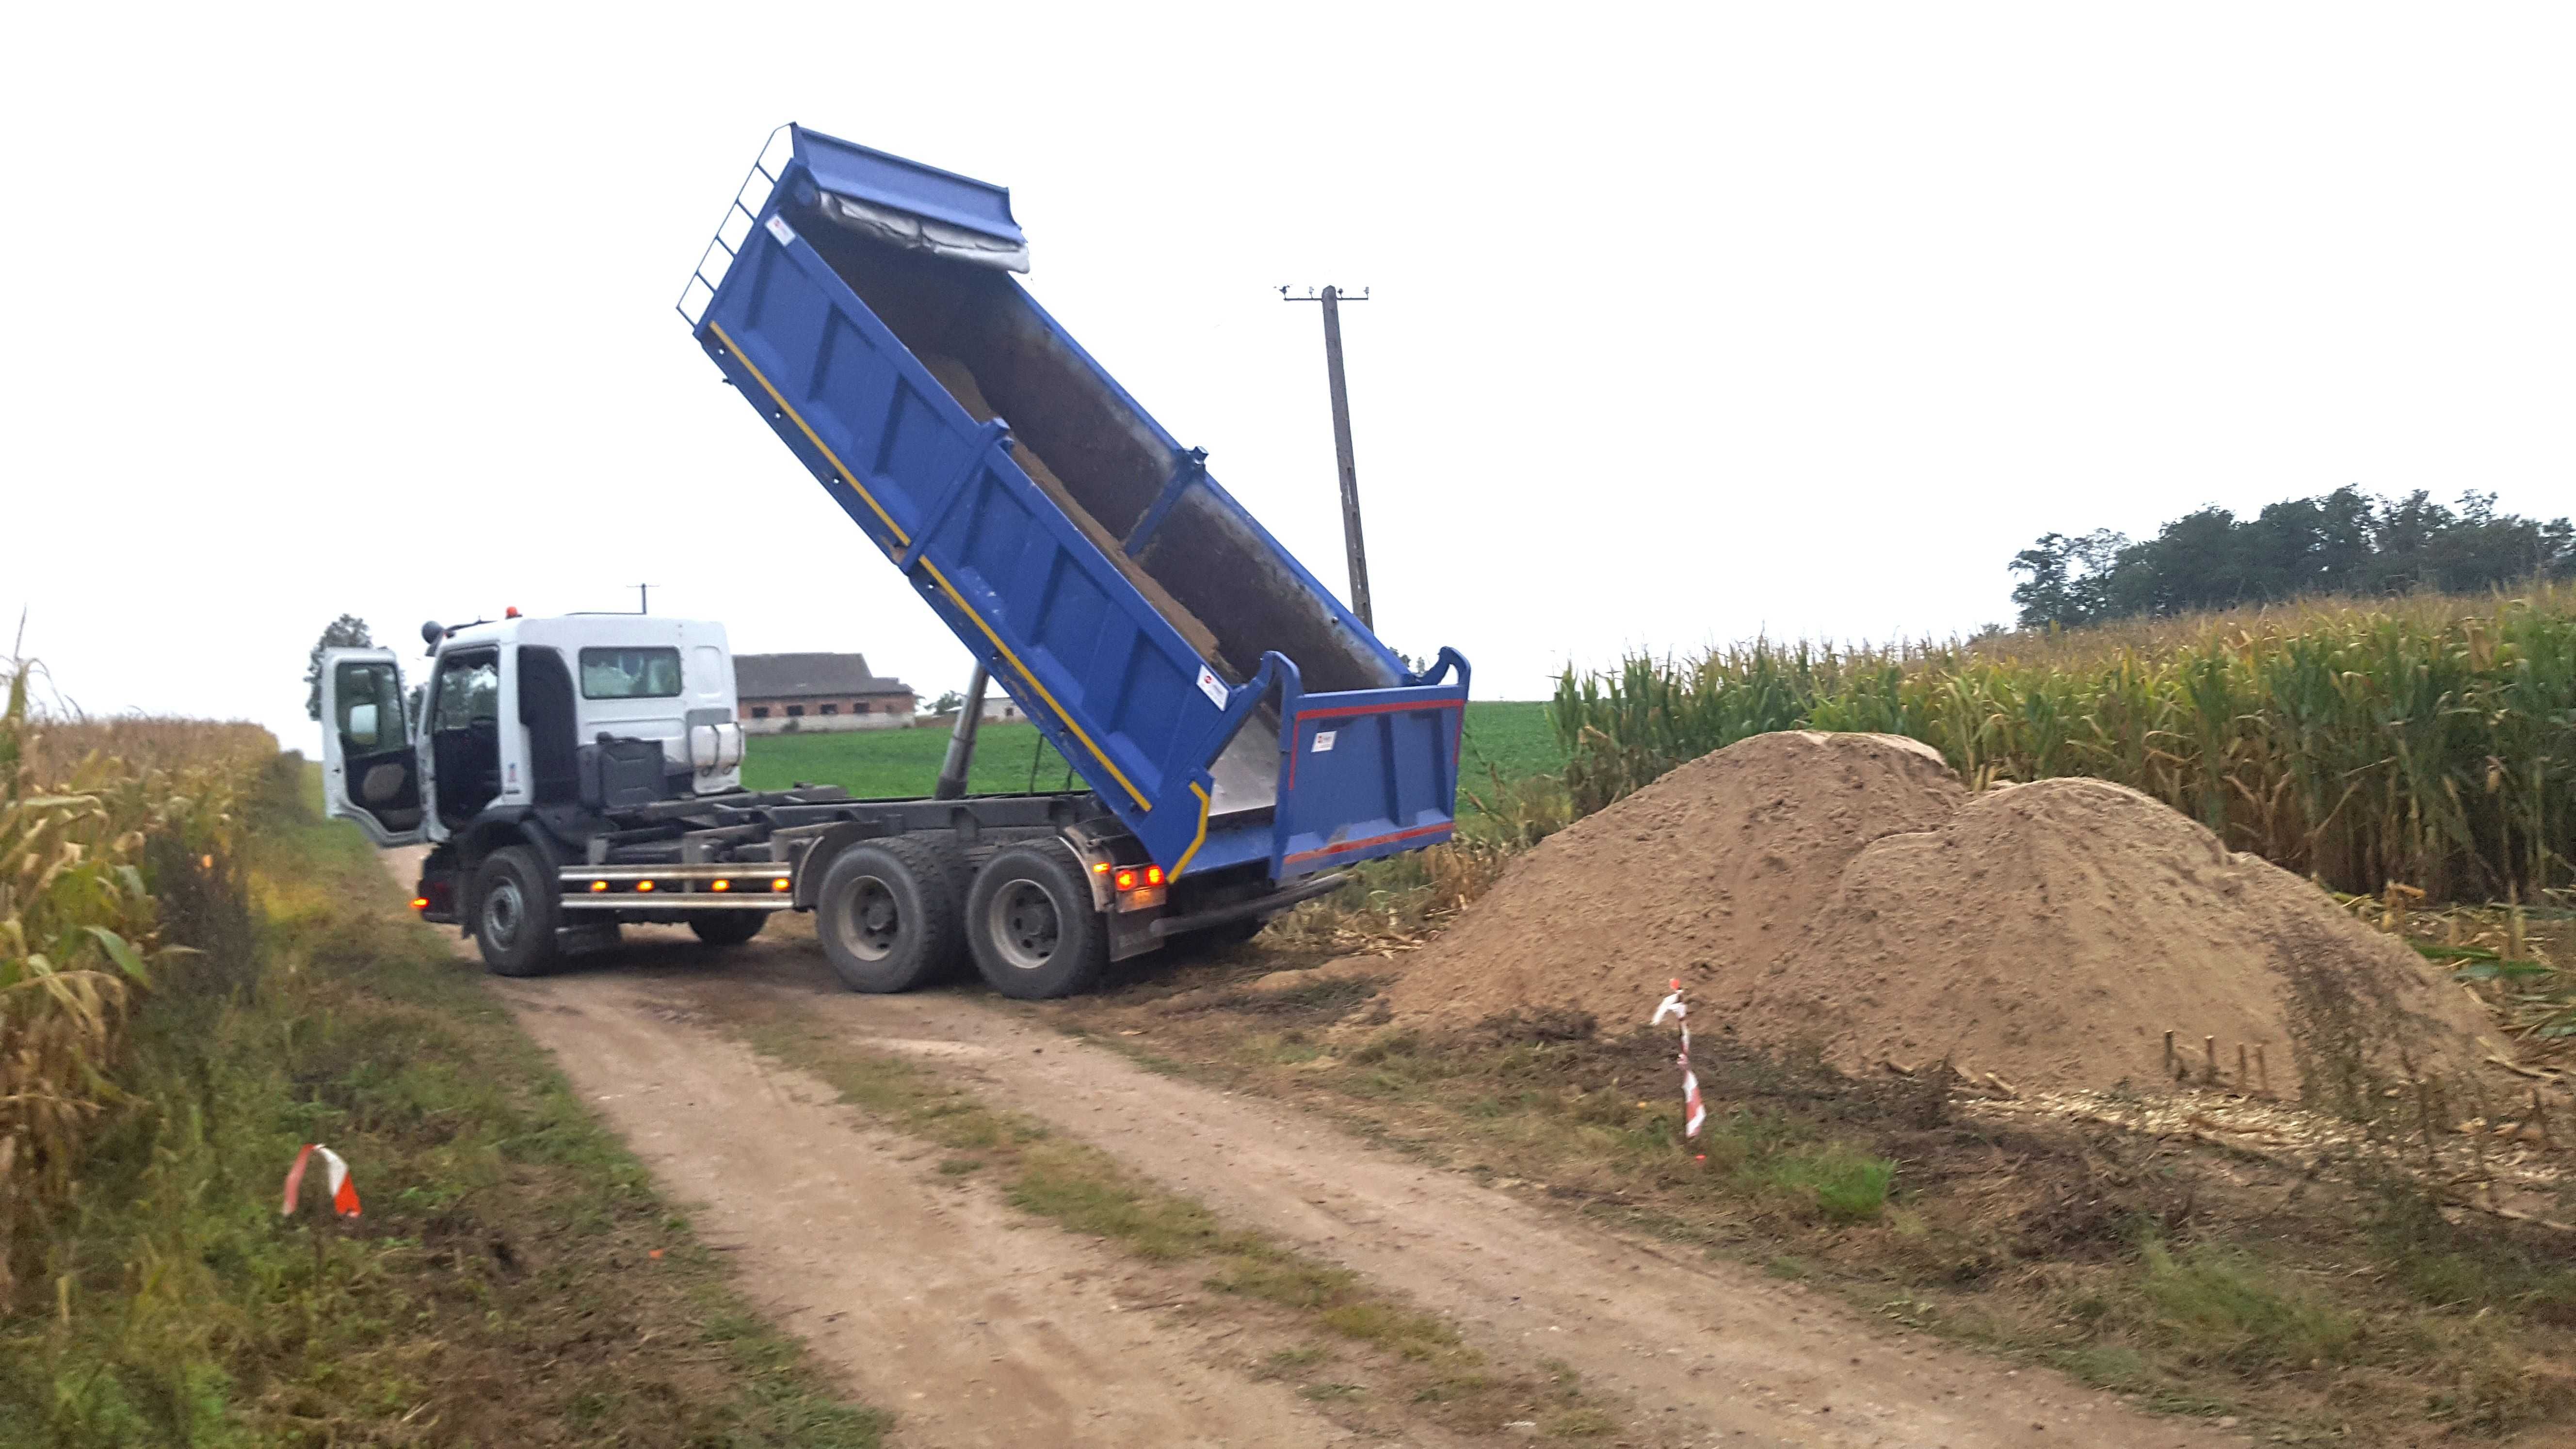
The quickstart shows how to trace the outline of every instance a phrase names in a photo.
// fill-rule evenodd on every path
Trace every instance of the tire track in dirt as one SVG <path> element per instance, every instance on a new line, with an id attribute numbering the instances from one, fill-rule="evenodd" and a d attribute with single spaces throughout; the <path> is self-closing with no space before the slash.
<path id="1" fill-rule="evenodd" d="M 1353 1436 L 1279 1383 L 1256 1383 L 1213 1361 L 1230 1325 L 1157 1315 L 1173 1284 L 1118 1252 L 1027 1218 L 982 1184 L 942 1177 L 919 1141 L 870 1124 L 820 1081 L 768 1061 L 693 1015 L 685 998 L 715 963 L 704 950 L 638 934 L 641 952 L 591 959 L 556 977 L 491 983 L 532 1037 L 552 1051 L 580 1097 L 609 1122 L 673 1201 L 688 1204 L 700 1239 L 728 1254 L 753 1304 L 845 1376 L 859 1399 L 897 1413 L 894 1441 L 908 1449 L 1014 1449 L 1060 1445 L 1123 1449 L 1276 1449 L 1352 1442 Z M 400 878 L 417 863 L 388 859 Z"/>
<path id="2" fill-rule="evenodd" d="M 703 1204 L 692 1215 L 705 1239 L 734 1254 L 745 1286 L 764 1311 L 850 1375 L 864 1399 L 899 1414 L 898 1443 L 954 1449 L 1033 1445 L 1311 1445 L 1346 1441 L 1347 1433 L 1303 1407 L 1284 1385 L 1248 1385 L 1238 1373 L 1203 1362 L 1219 1324 L 1177 1324 L 1126 1306 L 1161 1296 L 1123 1255 L 1030 1221 L 981 1185 L 942 1180 L 918 1141 L 868 1124 L 826 1085 L 767 1061 L 673 1008 L 669 985 L 604 974 L 502 986 L 500 994 L 676 1200 Z"/>

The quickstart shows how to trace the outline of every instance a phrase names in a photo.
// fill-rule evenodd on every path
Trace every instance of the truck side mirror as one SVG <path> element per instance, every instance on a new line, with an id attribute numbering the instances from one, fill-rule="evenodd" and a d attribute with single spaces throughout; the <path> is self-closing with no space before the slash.
<path id="1" fill-rule="evenodd" d="M 378 706 L 372 703 L 358 703 L 350 708 L 344 733 L 351 744 L 372 748 L 378 743 Z"/>

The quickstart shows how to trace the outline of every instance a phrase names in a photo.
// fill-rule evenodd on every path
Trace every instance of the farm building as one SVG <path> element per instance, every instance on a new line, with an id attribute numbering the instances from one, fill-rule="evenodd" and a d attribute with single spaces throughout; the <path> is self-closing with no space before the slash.
<path id="1" fill-rule="evenodd" d="M 986 722 L 1016 722 L 1026 719 L 1025 715 L 1016 702 L 996 684 L 988 687 L 980 718 Z M 959 709 L 958 705 L 942 701 L 943 706 L 934 715 L 935 720 L 944 725 L 953 725 Z"/>
<path id="2" fill-rule="evenodd" d="M 757 734 L 796 731 L 830 731 L 905 727 L 912 724 L 918 702 L 912 688 L 899 680 L 874 676 L 861 653 L 737 654 L 734 659 L 738 713 L 746 732 Z"/>

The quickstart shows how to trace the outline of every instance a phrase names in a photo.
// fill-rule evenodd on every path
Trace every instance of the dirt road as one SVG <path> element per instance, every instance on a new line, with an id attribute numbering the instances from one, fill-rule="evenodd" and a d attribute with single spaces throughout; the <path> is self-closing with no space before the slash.
<path id="1" fill-rule="evenodd" d="M 851 1376 L 862 1397 L 899 1411 L 904 1445 L 1327 1445 L 1350 1433 L 1281 1384 L 1250 1381 L 1224 1344 L 1224 1323 L 1138 1310 L 1168 1288 L 1111 1249 L 1023 1218 L 985 1187 L 942 1177 L 913 1141 L 867 1124 L 817 1082 L 758 1057 L 717 1023 L 755 997 L 843 1027 L 853 1045 L 906 1055 L 970 1081 L 995 1102 L 1043 1118 L 1239 1225 L 1266 1231 L 1443 1314 L 1500 1363 L 1563 1362 L 1628 1412 L 1631 1443 L 1843 1446 L 2210 1445 L 2233 1437 L 2136 1413 L 2109 1396 L 1887 1330 L 1795 1285 L 1617 1237 L 1461 1177 L 1377 1150 L 1301 1113 L 1151 1072 L 1043 1028 L 971 990 L 866 998 L 839 990 L 807 936 L 787 930 L 718 959 L 667 933 L 636 931 L 618 954 L 539 981 L 496 983 L 521 1019 L 678 1200 L 697 1203 L 700 1233 L 736 1253 L 749 1293 Z M 1451 1442 L 1426 1429 L 1412 1443 Z"/>

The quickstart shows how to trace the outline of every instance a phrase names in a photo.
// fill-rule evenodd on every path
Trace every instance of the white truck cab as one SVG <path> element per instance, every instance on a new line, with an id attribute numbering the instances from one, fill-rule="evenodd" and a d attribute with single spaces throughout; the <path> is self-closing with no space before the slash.
<path id="1" fill-rule="evenodd" d="M 514 609 L 503 620 L 423 627 L 431 664 L 414 706 L 392 649 L 328 649 L 322 671 L 324 785 L 328 815 L 351 820 L 380 847 L 429 843 L 413 905 L 428 920 L 465 926 L 494 970 L 517 975 L 542 969 L 567 950 L 614 941 L 620 919 L 685 922 L 711 943 L 735 943 L 757 933 L 765 913 L 744 908 L 788 905 L 728 889 L 676 911 L 568 873 L 603 860 L 622 829 L 678 802 L 739 795 L 743 742 L 726 633 L 718 623 L 638 615 L 518 616 Z M 713 875 L 763 877 L 771 872 L 752 867 Z M 566 903 L 582 906 L 568 925 Z"/>
<path id="2" fill-rule="evenodd" d="M 432 660 L 415 719 L 407 719 L 404 680 L 392 649 L 329 649 L 323 670 L 325 792 L 330 816 L 351 819 L 380 846 L 445 842 L 501 817 L 552 807 L 606 807 L 738 790 L 743 746 L 726 632 L 720 623 L 635 615 L 573 615 L 423 627 Z"/>

